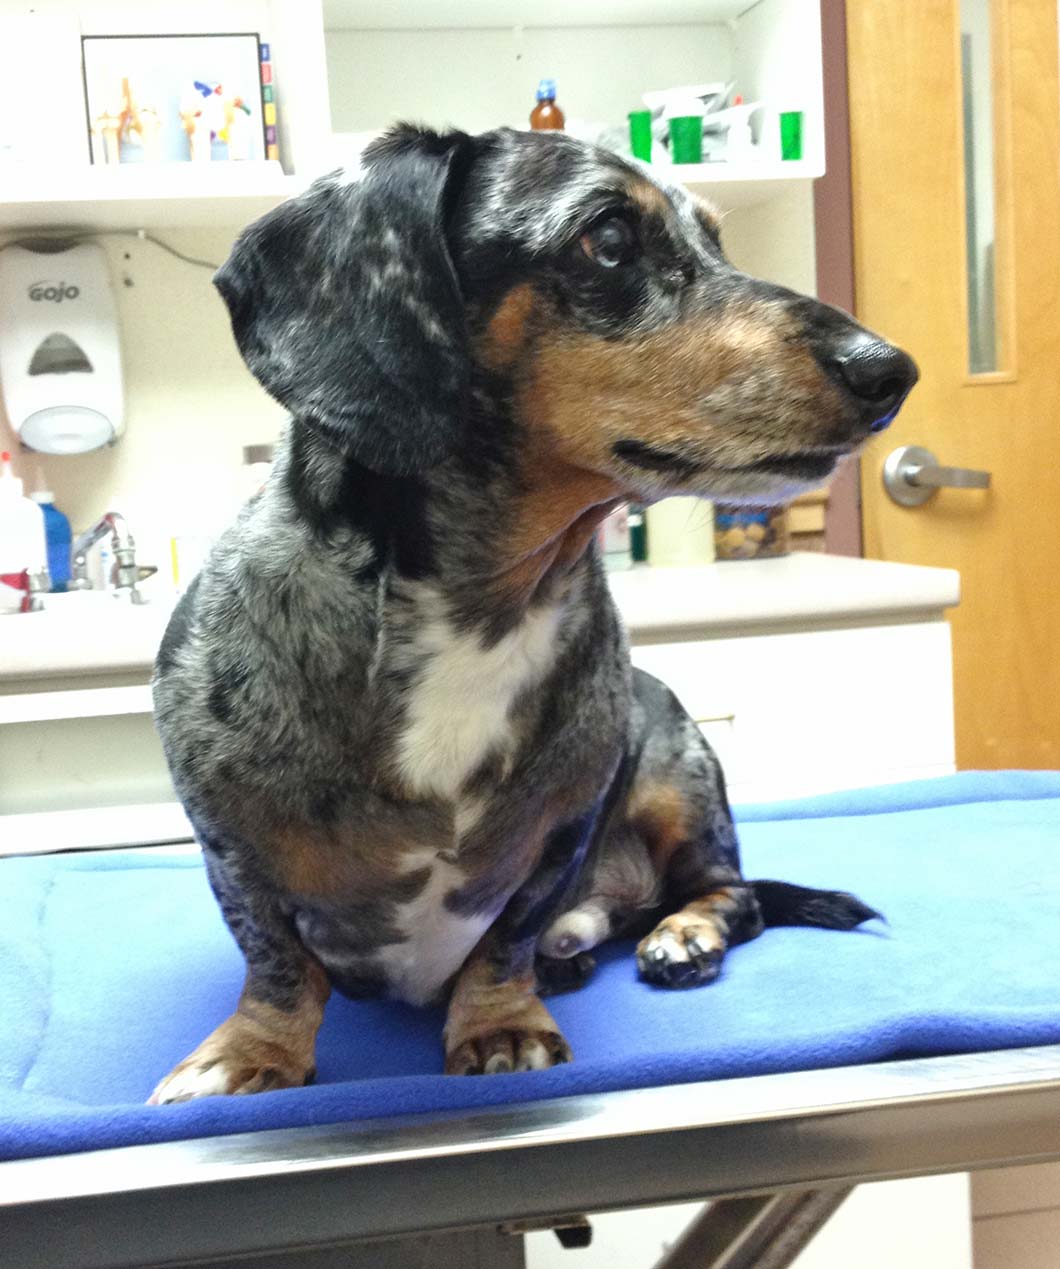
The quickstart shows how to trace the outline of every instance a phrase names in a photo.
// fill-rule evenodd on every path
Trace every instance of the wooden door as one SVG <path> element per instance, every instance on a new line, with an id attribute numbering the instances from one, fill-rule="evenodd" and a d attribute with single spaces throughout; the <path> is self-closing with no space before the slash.
<path id="1" fill-rule="evenodd" d="M 1056 0 L 847 0 L 857 317 L 907 348 L 920 364 L 921 380 L 893 427 L 874 443 L 861 465 L 865 555 L 876 558 L 957 568 L 962 576 L 962 603 L 953 615 L 958 766 L 1060 768 L 1060 112 Z M 944 489 L 921 507 L 899 507 L 883 492 L 883 461 L 895 447 L 912 444 L 932 450 L 941 464 L 991 471 L 990 490 Z M 916 725 L 916 666 L 885 668 L 909 699 L 911 727 Z"/>

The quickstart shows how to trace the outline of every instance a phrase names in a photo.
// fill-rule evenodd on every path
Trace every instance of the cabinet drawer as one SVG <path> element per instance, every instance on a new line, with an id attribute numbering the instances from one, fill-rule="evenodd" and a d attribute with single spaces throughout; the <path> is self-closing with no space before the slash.
<path id="1" fill-rule="evenodd" d="M 740 637 L 634 646 L 633 662 L 668 683 L 718 752 L 734 796 L 762 798 L 788 796 L 943 773 L 953 769 L 952 673 L 949 628 L 943 620 L 924 623 Z"/>

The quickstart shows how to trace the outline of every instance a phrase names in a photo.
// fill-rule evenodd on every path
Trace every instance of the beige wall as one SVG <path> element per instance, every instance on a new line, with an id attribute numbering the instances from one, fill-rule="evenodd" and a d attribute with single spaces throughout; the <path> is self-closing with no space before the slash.
<path id="1" fill-rule="evenodd" d="M 727 254 L 738 267 L 754 275 L 807 294 L 816 294 L 816 257 L 814 233 L 813 182 L 805 181 L 783 191 L 764 203 L 729 213 L 722 221 L 722 241 Z"/>
<path id="2" fill-rule="evenodd" d="M 142 561 L 168 566 L 168 538 L 175 534 L 214 532 L 232 518 L 241 499 L 242 445 L 274 440 L 285 416 L 245 370 L 232 339 L 227 314 L 211 282 L 211 271 L 180 262 L 153 245 L 133 238 L 106 236 L 101 239 L 108 254 L 119 307 L 126 397 L 126 433 L 114 446 L 81 456 L 48 457 L 15 451 L 15 461 L 29 488 L 35 487 L 38 468 L 77 532 L 114 504 L 129 516 Z M 226 231 L 180 232 L 159 230 L 158 235 L 187 254 L 218 262 L 225 258 L 234 234 Z M 5 420 L 3 445 L 12 447 Z"/>
<path id="3" fill-rule="evenodd" d="M 400 118 L 480 132 L 503 124 L 526 126 L 538 80 L 548 75 L 558 80 L 558 103 L 566 113 L 569 127 L 575 120 L 623 126 L 628 111 L 640 107 L 642 93 L 647 89 L 728 78 L 732 70 L 731 37 L 727 27 L 692 25 L 596 28 L 495 29 L 413 31 L 405 30 L 345 30 L 328 32 L 326 41 L 332 124 L 336 132 L 372 131 Z"/>

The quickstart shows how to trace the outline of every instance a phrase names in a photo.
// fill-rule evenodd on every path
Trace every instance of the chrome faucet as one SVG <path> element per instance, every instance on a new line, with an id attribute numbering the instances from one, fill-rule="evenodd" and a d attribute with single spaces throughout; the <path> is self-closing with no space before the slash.
<path id="1" fill-rule="evenodd" d="M 91 547 L 109 532 L 111 536 L 111 546 L 115 559 L 113 578 L 115 593 L 126 595 L 132 604 L 142 604 L 146 601 L 138 585 L 139 581 L 155 572 L 155 568 L 141 569 L 135 561 L 135 542 L 124 516 L 114 510 L 102 516 L 92 527 L 77 537 L 71 548 L 71 579 L 68 588 L 78 590 L 93 589 L 87 573 L 87 554 Z"/>

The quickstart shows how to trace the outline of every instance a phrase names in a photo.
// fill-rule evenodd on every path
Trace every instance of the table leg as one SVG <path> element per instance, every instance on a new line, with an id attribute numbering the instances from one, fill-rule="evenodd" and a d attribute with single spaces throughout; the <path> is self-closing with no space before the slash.
<path id="1" fill-rule="evenodd" d="M 849 1195 L 853 1186 L 835 1189 L 783 1191 L 756 1197 L 723 1199 L 712 1203 L 686 1230 L 667 1254 L 655 1265 L 655 1269 L 785 1269 L 808 1244 Z"/>

